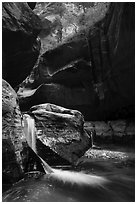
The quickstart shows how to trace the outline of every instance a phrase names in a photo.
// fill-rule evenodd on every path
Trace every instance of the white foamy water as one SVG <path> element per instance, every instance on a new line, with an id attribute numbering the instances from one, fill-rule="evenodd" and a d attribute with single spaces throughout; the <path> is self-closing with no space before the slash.
<path id="1" fill-rule="evenodd" d="M 54 180 L 58 180 L 63 182 L 65 184 L 69 183 L 73 185 L 79 185 L 84 186 L 82 185 L 91 186 L 102 186 L 102 188 L 104 184 L 110 182 L 107 179 L 100 176 L 85 174 L 81 172 L 77 172 L 58 170 L 54 169 L 54 172 L 50 174 L 50 177 L 54 179 Z"/>
<path id="2" fill-rule="evenodd" d="M 46 174 L 53 172 L 52 169 L 42 158 L 38 156 L 37 152 L 36 143 L 36 133 L 35 126 L 35 122 L 34 118 L 33 118 L 29 115 L 28 114 L 24 114 L 24 133 L 26 137 L 28 144 L 31 148 L 36 154 L 40 159 L 42 163 L 42 165 L 45 171 L 45 173 L 48 173 Z"/>
<path id="3" fill-rule="evenodd" d="M 35 127 L 35 122 L 34 118 L 33 118 L 29 115 L 28 114 L 24 114 L 24 129 L 23 129 L 27 140 L 28 144 L 32 149 L 35 153 L 37 153 L 36 146 L 36 142 Z"/>

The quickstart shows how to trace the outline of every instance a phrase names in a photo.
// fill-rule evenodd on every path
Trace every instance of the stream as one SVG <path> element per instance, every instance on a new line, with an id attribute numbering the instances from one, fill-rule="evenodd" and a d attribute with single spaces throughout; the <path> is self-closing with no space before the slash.
<path id="1" fill-rule="evenodd" d="M 108 180 L 108 182 L 101 185 L 79 185 L 74 183 L 57 182 L 53 179 L 51 179 L 49 175 L 38 172 L 32 172 L 28 173 L 25 177 L 17 183 L 9 190 L 3 193 L 3 202 L 135 202 L 135 172 L 134 149 L 132 148 L 122 147 L 114 145 L 103 145 L 101 150 L 95 150 L 91 149 L 87 151 L 85 155 L 78 161 L 77 167 L 73 168 L 70 166 L 54 166 L 54 169 L 60 169 L 72 171 L 82 172 L 85 174 L 96 176 L 100 176 Z M 95 180 L 96 183 L 96 177 Z"/>

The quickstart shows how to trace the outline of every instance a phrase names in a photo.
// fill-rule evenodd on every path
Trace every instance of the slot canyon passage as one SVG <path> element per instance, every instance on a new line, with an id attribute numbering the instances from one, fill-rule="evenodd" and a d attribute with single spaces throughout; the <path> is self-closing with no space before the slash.
<path id="1" fill-rule="evenodd" d="M 135 2 L 2 2 L 2 9 L 2 132 L 2 202 L 123 202 L 135 202 L 135 196 Z"/>

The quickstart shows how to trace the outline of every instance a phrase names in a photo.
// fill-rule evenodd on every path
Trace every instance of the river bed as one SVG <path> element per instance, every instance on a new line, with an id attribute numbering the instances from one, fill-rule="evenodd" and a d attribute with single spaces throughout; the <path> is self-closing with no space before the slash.
<path id="1" fill-rule="evenodd" d="M 37 172 L 28 173 L 24 179 L 15 184 L 12 188 L 7 191 L 3 193 L 3 202 L 59 202 L 134 202 L 135 198 L 135 159 L 134 148 L 115 146 L 117 145 L 102 145 L 100 149 L 89 149 L 82 158 L 80 158 L 78 162 L 76 167 L 66 166 L 54 166 L 54 168 L 72 171 L 82 172 L 89 175 L 99 176 L 108 180 L 109 182 L 103 185 L 95 186 L 77 185 L 70 182 L 70 183 L 57 182 L 50 178 L 50 176 Z"/>

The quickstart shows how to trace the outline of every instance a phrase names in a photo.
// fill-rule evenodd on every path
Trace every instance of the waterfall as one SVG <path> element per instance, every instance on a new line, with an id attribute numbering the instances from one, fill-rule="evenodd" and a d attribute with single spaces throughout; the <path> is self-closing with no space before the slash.
<path id="1" fill-rule="evenodd" d="M 30 115 L 24 114 L 24 119 L 25 117 L 24 124 L 24 130 L 26 138 L 28 144 L 35 153 L 37 154 L 36 145 L 36 141 L 35 126 L 35 122 L 34 117 L 33 119 Z"/>
<path id="2" fill-rule="evenodd" d="M 37 152 L 36 143 L 36 133 L 35 122 L 34 118 L 27 114 L 24 114 L 24 126 L 23 128 L 26 139 L 28 144 L 35 153 L 36 153 L 37 157 L 39 157 L 40 160 L 41 160 L 43 168 L 44 168 L 45 172 L 46 173 L 48 174 L 53 172 L 52 168 L 40 157 L 38 156 Z"/>
<path id="3" fill-rule="evenodd" d="M 34 118 L 27 114 L 24 114 L 24 121 L 23 119 L 24 125 L 24 133 L 26 137 L 28 144 L 36 154 L 39 158 L 41 161 L 46 174 L 48 174 L 49 179 L 54 180 L 52 181 L 61 183 L 60 182 L 64 184 L 69 184 L 74 185 L 72 184 L 83 185 L 89 185 L 93 187 L 98 186 L 103 187 L 105 183 L 108 183 L 108 180 L 105 178 L 100 176 L 92 175 L 85 174 L 80 172 L 76 172 L 60 170 L 51 168 L 37 153 L 36 142 L 36 137 L 35 122 Z"/>

